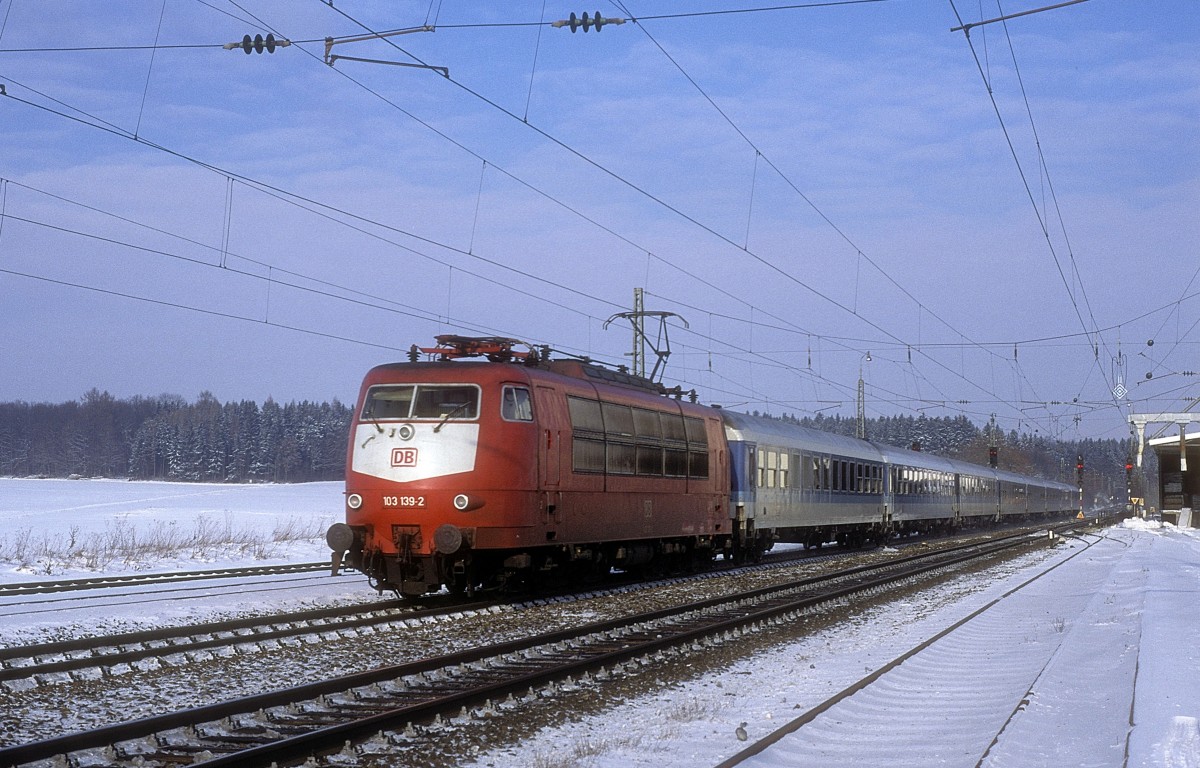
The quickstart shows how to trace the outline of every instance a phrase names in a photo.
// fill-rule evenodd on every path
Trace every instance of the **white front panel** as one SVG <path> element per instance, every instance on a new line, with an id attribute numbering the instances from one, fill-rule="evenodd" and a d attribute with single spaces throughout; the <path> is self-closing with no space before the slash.
<path id="1" fill-rule="evenodd" d="M 474 471 L 478 446 L 479 425 L 475 423 L 458 424 L 448 421 L 435 433 L 436 423 L 418 423 L 402 425 L 394 423 L 362 423 L 356 429 L 351 468 L 355 472 L 395 482 L 410 482 Z M 402 436 L 409 427 L 414 431 L 408 440 Z"/>

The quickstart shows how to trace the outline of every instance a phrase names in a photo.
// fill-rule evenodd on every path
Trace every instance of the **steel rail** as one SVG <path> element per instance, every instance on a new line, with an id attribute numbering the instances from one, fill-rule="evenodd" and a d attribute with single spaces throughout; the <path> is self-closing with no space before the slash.
<path id="1" fill-rule="evenodd" d="M 167 572 L 52 580 L 29 582 L 16 582 L 0 584 L 0 597 L 54 593 L 125 586 L 139 586 L 149 584 L 160 584 L 212 579 L 232 578 L 312 572 L 331 569 L 330 562 L 309 562 L 262 566 L 258 566 L 182 572 Z"/>

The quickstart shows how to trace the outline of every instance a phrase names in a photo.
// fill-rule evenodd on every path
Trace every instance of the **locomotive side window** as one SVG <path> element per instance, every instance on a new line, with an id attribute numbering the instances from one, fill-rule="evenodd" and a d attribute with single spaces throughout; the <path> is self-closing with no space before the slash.
<path id="1" fill-rule="evenodd" d="M 607 447 L 607 454 L 606 469 L 611 474 L 630 475 L 635 474 L 636 466 L 636 450 L 633 444 L 628 443 L 608 442 Z"/>
<path id="2" fill-rule="evenodd" d="M 628 406 L 603 402 L 601 403 L 604 422 L 604 429 L 607 435 L 612 436 L 633 437 L 634 433 L 632 409 Z"/>
<path id="3" fill-rule="evenodd" d="M 533 421 L 532 401 L 529 390 L 525 387 L 505 386 L 502 393 L 502 418 L 509 421 Z"/>
<path id="4" fill-rule="evenodd" d="M 665 455 L 665 475 L 672 477 L 686 477 L 688 473 L 688 451 L 668 448 L 664 451 Z"/>
<path id="5" fill-rule="evenodd" d="M 671 477 L 687 477 L 689 473 L 689 456 L 687 442 L 687 433 L 683 417 L 679 414 L 671 413 L 659 413 L 663 436 L 665 460 L 665 475 Z"/>
<path id="6" fill-rule="evenodd" d="M 689 452 L 688 467 L 688 476 L 695 478 L 705 478 L 709 477 L 708 458 L 708 442 L 703 419 L 691 417 L 684 417 Z"/>
<path id="7" fill-rule="evenodd" d="M 664 476 L 664 452 L 661 447 L 638 444 L 636 448 L 637 466 L 637 475 Z"/>
<path id="8" fill-rule="evenodd" d="M 633 417 L 634 427 L 639 441 L 659 441 L 662 437 L 662 429 L 658 412 L 640 408 L 633 408 Z"/>
<path id="9" fill-rule="evenodd" d="M 572 425 L 573 455 L 573 470 L 582 473 L 603 473 L 652 477 L 708 477 L 707 437 L 703 420 L 655 410 L 573 396 L 568 396 L 568 408 Z"/>
<path id="10" fill-rule="evenodd" d="M 572 448 L 573 460 L 573 467 L 577 472 L 603 473 L 605 465 L 605 445 L 603 441 L 583 438 L 576 436 L 573 440 Z"/>
<path id="11" fill-rule="evenodd" d="M 602 437 L 604 432 L 604 423 L 601 413 L 600 402 L 576 397 L 568 397 L 569 414 L 573 429 L 577 432 L 585 432 L 594 433 Z"/>
<path id="12" fill-rule="evenodd" d="M 677 414 L 661 414 L 661 421 L 664 439 L 682 443 L 687 440 L 687 434 L 685 430 L 683 417 Z"/>
<path id="13" fill-rule="evenodd" d="M 634 419 L 632 410 L 629 406 L 605 402 L 601 402 L 607 451 L 606 470 L 609 474 L 631 475 L 637 472 L 637 453 L 634 441 Z"/>
<path id="14" fill-rule="evenodd" d="M 601 407 L 599 401 L 569 396 L 568 401 L 569 416 L 573 427 L 572 458 L 574 472 L 603 473 L 605 469 L 605 454 L 604 423 L 601 413 Z"/>

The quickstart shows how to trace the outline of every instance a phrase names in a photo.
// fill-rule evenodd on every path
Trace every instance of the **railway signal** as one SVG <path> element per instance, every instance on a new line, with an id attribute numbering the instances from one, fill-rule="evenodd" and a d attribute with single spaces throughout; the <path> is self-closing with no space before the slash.
<path id="1" fill-rule="evenodd" d="M 1082 488 L 1083 482 L 1084 461 L 1083 460 L 1082 454 L 1078 454 L 1077 457 L 1076 469 L 1077 473 L 1077 482 L 1080 488 Z"/>

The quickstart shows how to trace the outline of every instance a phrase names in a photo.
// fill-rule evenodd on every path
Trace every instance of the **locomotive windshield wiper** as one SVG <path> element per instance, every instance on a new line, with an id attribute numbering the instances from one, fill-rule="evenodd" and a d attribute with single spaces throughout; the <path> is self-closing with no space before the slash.
<path id="1" fill-rule="evenodd" d="M 436 433 L 446 424 L 448 420 L 461 411 L 470 406 L 472 401 L 468 400 L 463 402 L 447 413 L 445 415 L 439 423 L 439 424 L 434 427 L 433 432 Z"/>

